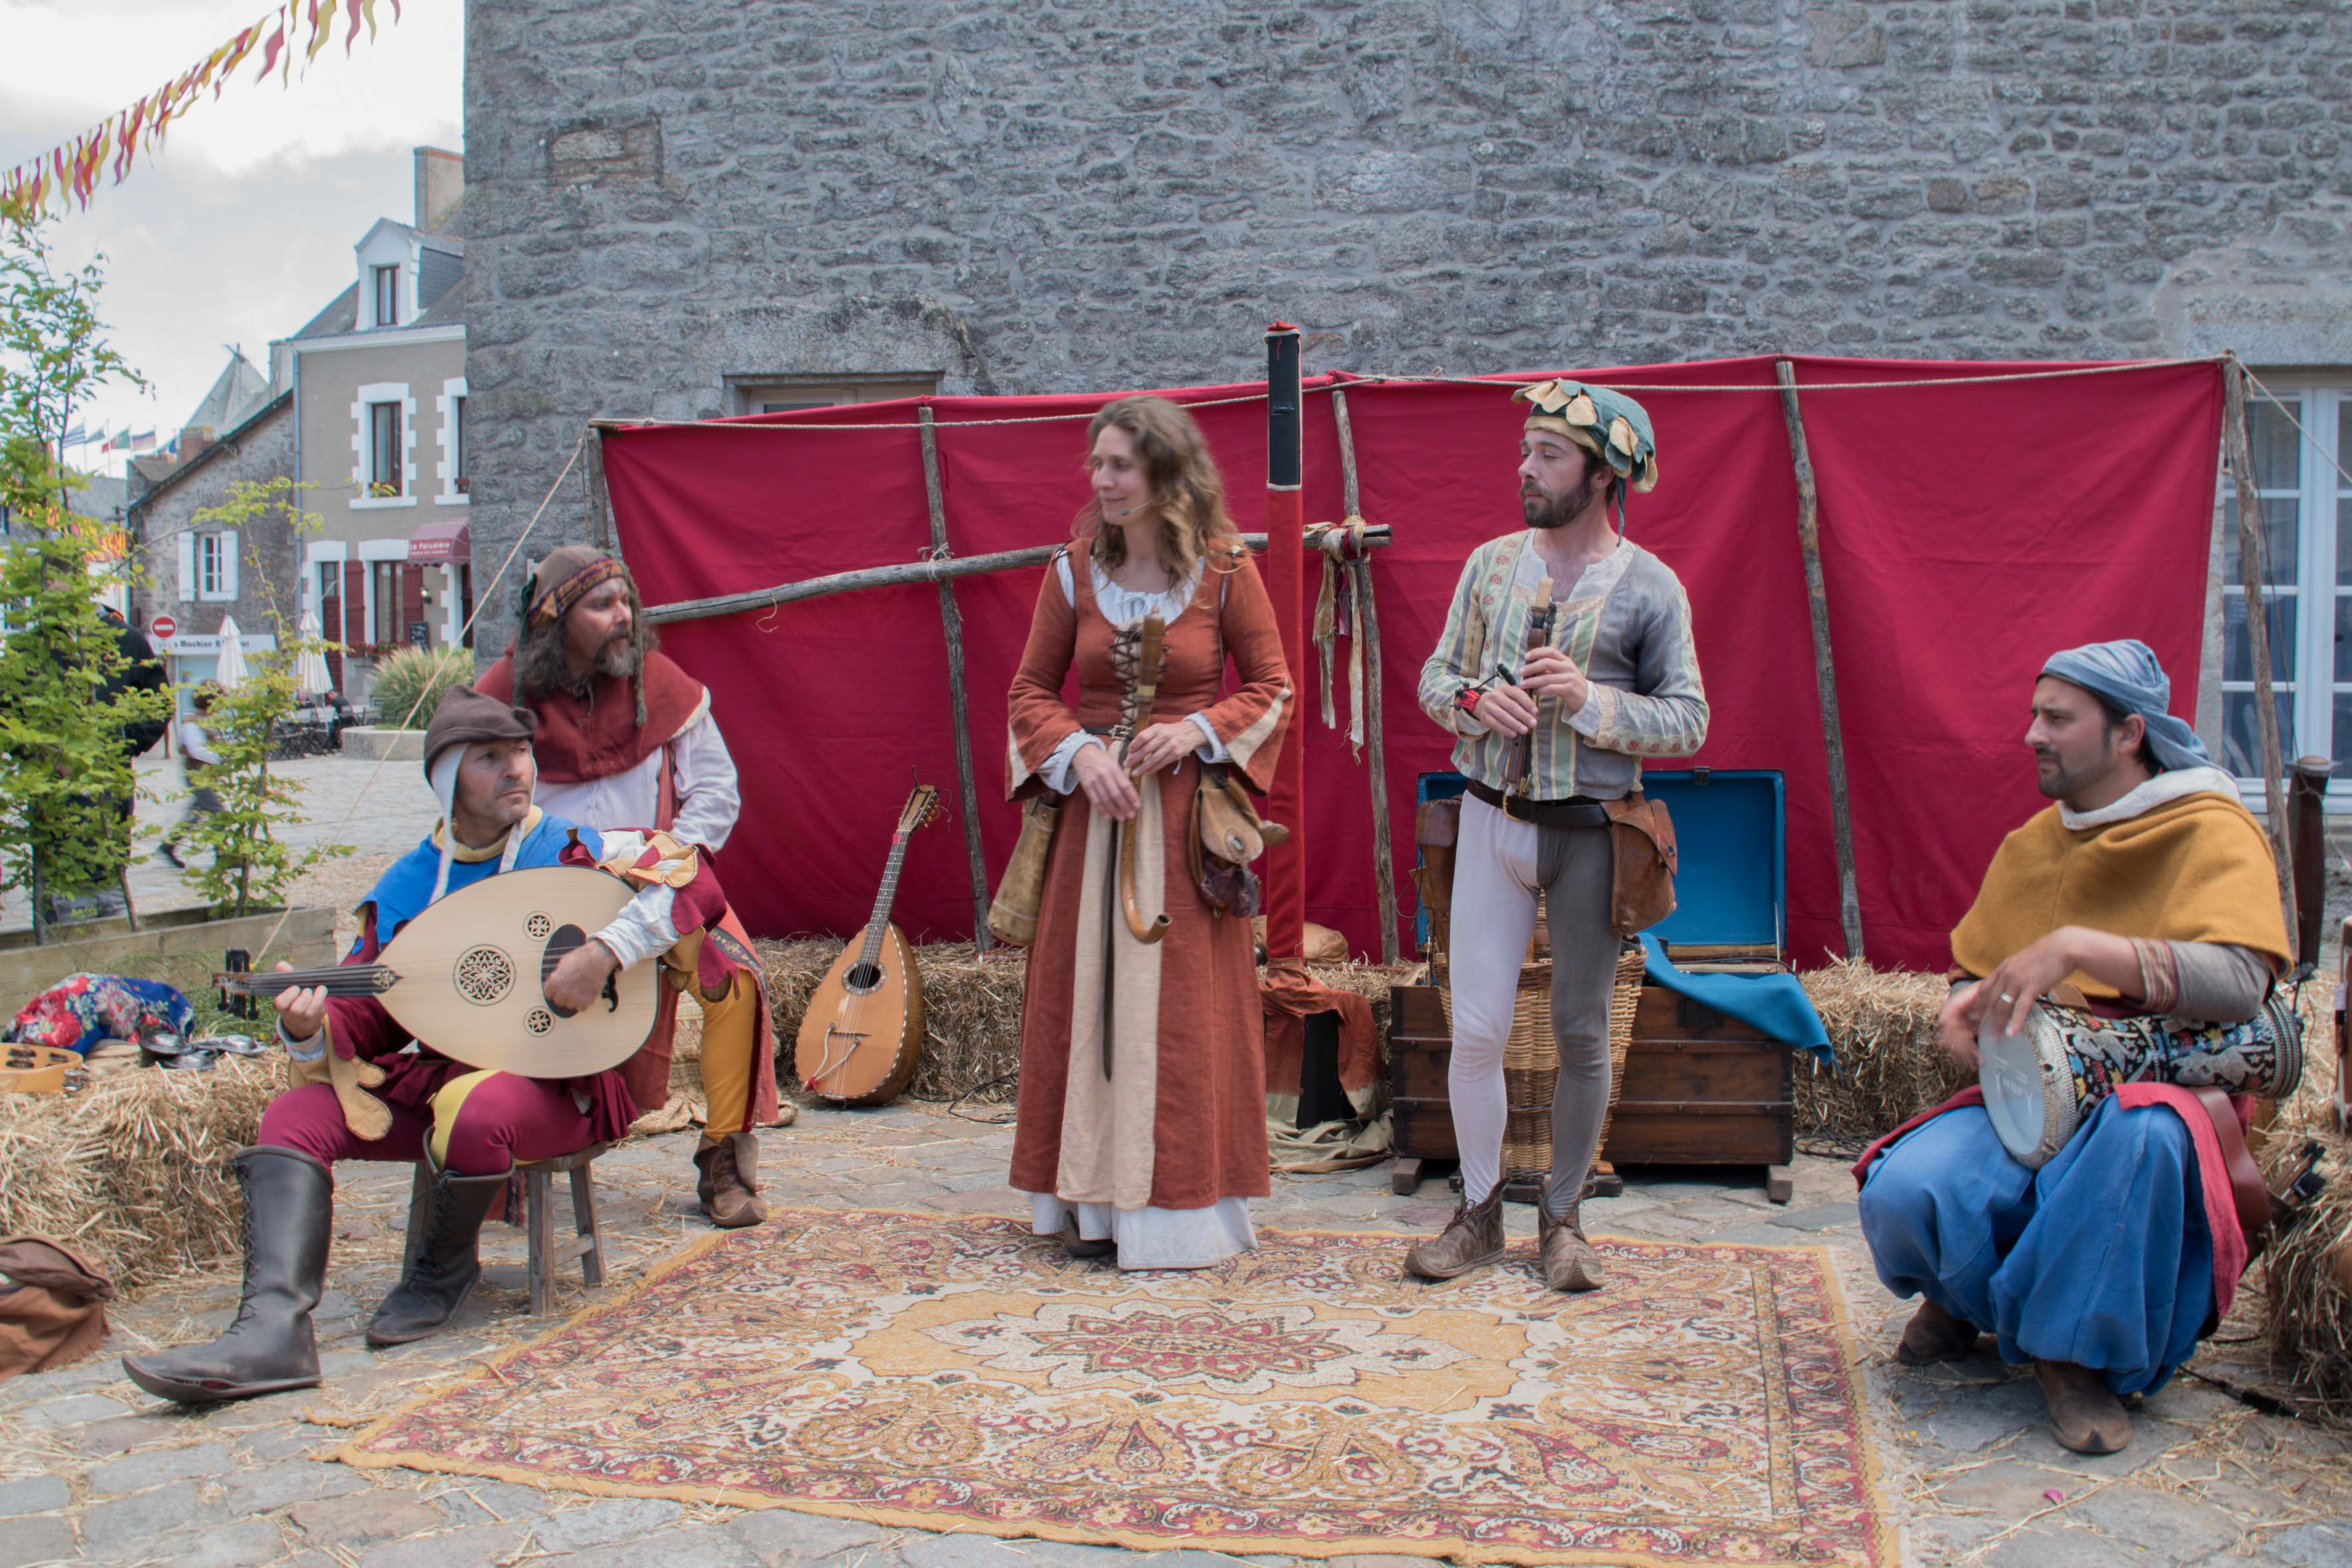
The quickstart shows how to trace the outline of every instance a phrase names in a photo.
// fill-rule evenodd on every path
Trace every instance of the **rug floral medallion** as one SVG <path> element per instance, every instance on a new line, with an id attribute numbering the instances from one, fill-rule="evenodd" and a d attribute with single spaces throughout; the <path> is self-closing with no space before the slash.
<path id="1" fill-rule="evenodd" d="M 1080 1261 L 1010 1219 L 792 1209 L 761 1227 L 712 1237 L 625 1296 L 590 1310 L 475 1376 L 395 1411 L 340 1452 L 347 1462 L 480 1474 L 567 1489 L 795 1509 L 903 1526 L 1158 1549 L 1185 1545 L 1318 1556 L 1371 1551 L 1517 1563 L 1737 1563 L 1879 1567 L 1894 1555 L 1865 1447 L 1857 1361 L 1823 1255 L 1813 1249 L 1601 1241 L 1609 1288 L 1573 1298 L 1542 1290 L 1522 1244 L 1506 1265 L 1441 1285 L 1404 1278 L 1396 1235 L 1261 1231 L 1258 1249 L 1213 1270 L 1130 1274 Z"/>

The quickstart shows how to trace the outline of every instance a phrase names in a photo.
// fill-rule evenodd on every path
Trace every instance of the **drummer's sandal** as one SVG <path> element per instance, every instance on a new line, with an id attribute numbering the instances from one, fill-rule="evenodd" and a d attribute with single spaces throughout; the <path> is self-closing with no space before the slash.
<path id="1" fill-rule="evenodd" d="M 1922 1365 L 1965 1357 L 1973 1352 L 1980 1331 L 1974 1326 L 1956 1317 L 1933 1301 L 1925 1300 L 1906 1328 L 1896 1351 L 1897 1361 L 1906 1365 Z"/>

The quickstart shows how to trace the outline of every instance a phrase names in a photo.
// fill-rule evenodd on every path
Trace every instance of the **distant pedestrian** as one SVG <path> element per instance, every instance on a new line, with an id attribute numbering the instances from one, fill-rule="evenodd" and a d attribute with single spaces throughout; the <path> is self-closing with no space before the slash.
<path id="1" fill-rule="evenodd" d="M 158 854 L 175 868 L 184 869 L 185 863 L 178 852 L 178 841 L 202 816 L 217 814 L 224 809 L 216 791 L 209 782 L 211 772 L 221 761 L 204 721 L 221 689 L 209 680 L 197 687 L 191 698 L 194 713 L 181 723 L 181 743 L 188 803 L 175 828 L 158 847 Z"/>

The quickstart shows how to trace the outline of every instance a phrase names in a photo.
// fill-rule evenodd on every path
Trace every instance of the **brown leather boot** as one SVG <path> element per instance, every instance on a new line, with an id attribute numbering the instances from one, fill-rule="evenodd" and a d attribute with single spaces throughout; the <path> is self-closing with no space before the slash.
<path id="1" fill-rule="evenodd" d="M 1538 1267 L 1549 1289 L 1568 1292 L 1590 1291 L 1601 1288 L 1603 1272 L 1598 1255 L 1580 1230 L 1580 1204 L 1572 1204 L 1558 1222 L 1538 1208 Z"/>
<path id="2" fill-rule="evenodd" d="M 743 1131 L 715 1142 L 705 1138 L 693 1157 L 701 1173 L 697 1189 L 700 1208 L 720 1228 L 735 1228 L 759 1225 L 770 1215 L 767 1205 L 757 1196 L 757 1142 L 755 1134 Z"/>
<path id="3" fill-rule="evenodd" d="M 1974 1326 L 1954 1316 L 1933 1301 L 1926 1299 L 1906 1325 L 1897 1347 L 1896 1357 L 1902 1364 L 1916 1366 L 1961 1358 L 1972 1353 L 1980 1331 Z"/>
<path id="4" fill-rule="evenodd" d="M 1430 1279 L 1448 1279 L 1499 1259 L 1506 1249 L 1501 1211 L 1503 1195 L 1500 1183 L 1475 1207 L 1466 1202 L 1458 1206 L 1439 1237 L 1415 1244 L 1404 1264 L 1410 1273 Z"/>
<path id="5" fill-rule="evenodd" d="M 2093 1456 L 2114 1454 L 2127 1446 L 2131 1434 L 2130 1419 L 2119 1398 L 2110 1391 L 2099 1372 L 2075 1364 L 2037 1359 L 2034 1363 L 2036 1376 L 2045 1396 L 2053 1435 L 2061 1445 L 2074 1452 Z"/>

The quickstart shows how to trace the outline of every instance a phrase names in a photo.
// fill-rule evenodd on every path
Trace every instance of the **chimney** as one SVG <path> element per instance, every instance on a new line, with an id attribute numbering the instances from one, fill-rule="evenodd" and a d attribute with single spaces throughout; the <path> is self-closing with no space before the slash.
<path id="1" fill-rule="evenodd" d="M 415 186 L 415 226 L 428 233 L 447 232 L 446 226 L 465 195 L 463 155 L 438 148 L 420 147 L 414 150 Z"/>

